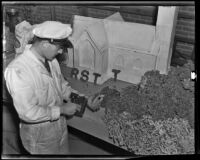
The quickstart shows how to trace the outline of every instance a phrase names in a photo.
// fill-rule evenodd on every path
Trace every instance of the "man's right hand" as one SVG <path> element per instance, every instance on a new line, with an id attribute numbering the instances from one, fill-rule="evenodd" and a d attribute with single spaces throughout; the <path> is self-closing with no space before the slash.
<path id="1" fill-rule="evenodd" d="M 75 111 L 80 111 L 81 107 L 80 105 L 74 103 L 68 102 L 69 103 L 64 103 L 60 108 L 60 110 L 61 114 L 68 115 L 66 116 L 71 116 L 75 114 L 77 112 Z"/>

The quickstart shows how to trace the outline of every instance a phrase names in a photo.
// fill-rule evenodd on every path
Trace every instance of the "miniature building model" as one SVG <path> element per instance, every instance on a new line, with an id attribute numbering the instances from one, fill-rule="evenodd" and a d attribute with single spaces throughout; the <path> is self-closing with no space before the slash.
<path id="1" fill-rule="evenodd" d="M 89 81 L 93 83 L 94 79 L 93 73 L 98 73 L 102 76 L 97 79 L 97 84 L 101 84 L 103 83 L 114 75 L 112 69 L 121 70 L 117 77 L 120 80 L 136 84 L 140 82 L 141 78 L 146 71 L 153 70 L 159 70 L 161 74 L 167 74 L 170 66 L 172 50 L 172 45 L 174 37 L 175 24 L 177 16 L 177 7 L 159 7 L 156 26 L 137 23 L 124 22 L 122 17 L 117 13 L 105 19 L 101 19 L 79 16 L 74 16 L 73 27 L 73 33 L 69 39 L 73 43 L 74 50 L 69 51 L 69 60 L 67 66 L 76 68 L 80 71 L 85 70 L 89 71 Z"/>

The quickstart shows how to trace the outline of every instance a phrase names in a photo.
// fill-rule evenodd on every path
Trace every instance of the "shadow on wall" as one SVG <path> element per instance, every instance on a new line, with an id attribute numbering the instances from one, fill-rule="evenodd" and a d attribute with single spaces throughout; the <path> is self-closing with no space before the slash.
<path id="1" fill-rule="evenodd" d="M 177 51 L 174 50 L 172 54 L 171 62 L 171 66 L 182 66 L 188 62 L 186 61 L 190 59 L 186 57 L 184 57 L 182 53 L 176 50 Z M 194 52 L 193 55 L 191 58 L 192 61 L 194 62 L 195 61 L 194 56 Z"/>

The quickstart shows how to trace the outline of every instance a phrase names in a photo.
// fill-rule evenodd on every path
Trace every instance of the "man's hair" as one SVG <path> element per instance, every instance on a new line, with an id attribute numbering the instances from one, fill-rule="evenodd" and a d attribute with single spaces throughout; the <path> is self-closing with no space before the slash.
<path id="1" fill-rule="evenodd" d="M 73 48 L 73 46 L 71 42 L 66 38 L 66 39 L 59 40 L 55 40 L 51 41 L 51 39 L 46 38 L 42 38 L 35 36 L 27 43 L 29 44 L 33 44 L 37 42 L 42 42 L 40 41 L 45 40 L 49 41 L 49 43 L 56 45 L 60 45 L 61 47 L 61 48 L 65 49 L 69 48 Z"/>
<path id="2" fill-rule="evenodd" d="M 34 36 L 30 41 L 29 39 L 28 44 L 34 44 L 34 43 L 42 41 L 42 39 L 36 36 Z"/>

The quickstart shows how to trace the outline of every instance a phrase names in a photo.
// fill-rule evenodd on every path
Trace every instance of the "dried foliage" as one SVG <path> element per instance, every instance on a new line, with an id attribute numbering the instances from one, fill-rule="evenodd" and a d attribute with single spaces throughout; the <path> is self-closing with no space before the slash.
<path id="1" fill-rule="evenodd" d="M 122 113 L 119 115 L 113 114 L 109 112 L 105 116 L 104 120 L 107 125 L 110 137 L 112 138 L 114 143 L 121 147 L 134 153 L 140 155 L 161 155 L 168 154 L 166 155 L 173 154 L 194 154 L 194 129 L 192 129 L 188 123 L 188 121 L 180 118 L 175 118 L 173 119 L 169 118 L 165 120 L 153 121 L 152 116 L 143 116 L 143 118 L 136 120 L 131 120 L 127 117 L 132 116 L 127 112 Z"/>
<path id="2" fill-rule="evenodd" d="M 182 67 L 172 67 L 168 75 L 163 75 L 156 71 L 149 71 L 144 74 L 141 81 L 138 85 L 133 85 L 126 88 L 120 92 L 114 89 L 107 87 L 102 89 L 100 93 L 105 95 L 104 99 L 101 104 L 101 106 L 106 108 L 104 120 L 108 128 L 111 137 L 116 144 L 137 154 L 175 154 L 194 153 L 194 83 L 190 79 L 191 72 L 194 68 L 193 64 L 190 60 L 187 64 Z"/>

